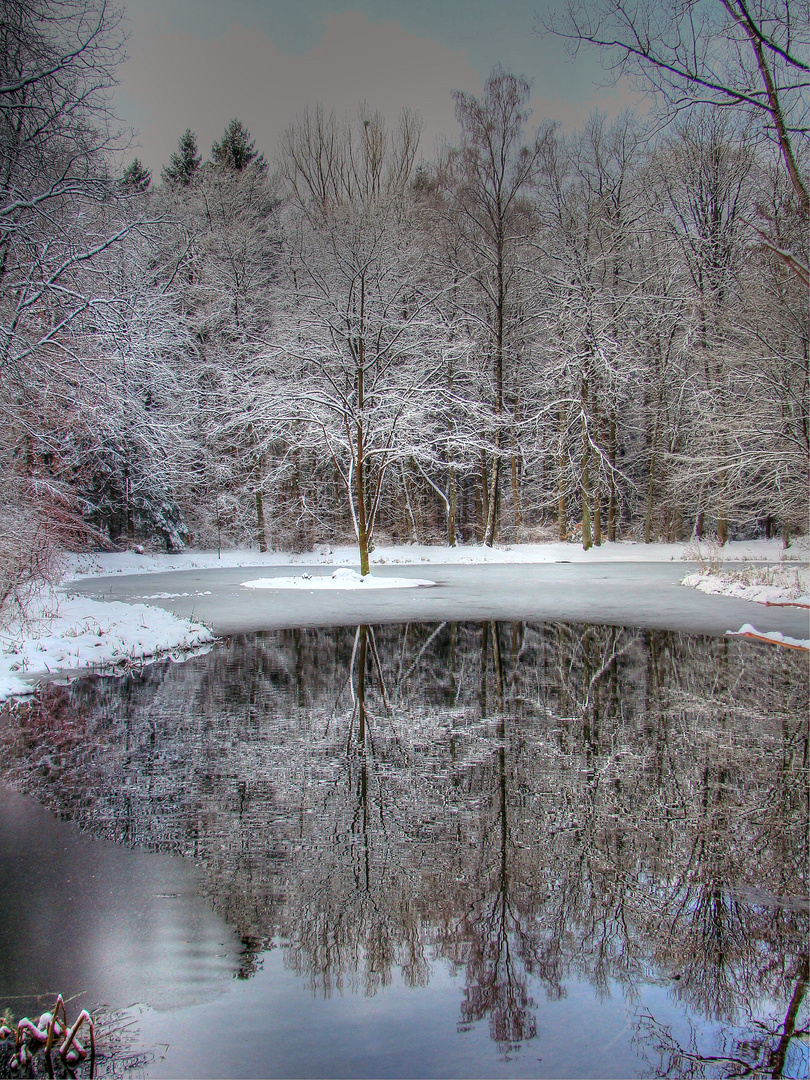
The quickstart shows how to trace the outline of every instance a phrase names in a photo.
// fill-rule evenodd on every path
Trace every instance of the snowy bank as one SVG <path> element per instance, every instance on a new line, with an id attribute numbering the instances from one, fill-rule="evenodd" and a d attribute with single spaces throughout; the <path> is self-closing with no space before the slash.
<path id="1" fill-rule="evenodd" d="M 780 564 L 773 566 L 746 566 L 729 570 L 687 574 L 680 583 L 711 595 L 722 595 L 772 606 L 790 606 L 810 609 L 810 574 L 806 565 L 802 566 Z"/>
<path id="2" fill-rule="evenodd" d="M 44 676 L 72 675 L 82 670 L 108 670 L 117 671 L 167 655 L 177 659 L 210 646 L 215 638 L 207 627 L 154 607 L 116 602 L 102 602 L 80 597 L 68 599 L 51 594 L 30 617 L 26 625 L 13 624 L 0 632 L 0 701 L 9 697 L 33 693 L 38 679 Z"/>
<path id="3" fill-rule="evenodd" d="M 585 552 L 580 545 L 563 542 L 487 546 L 479 545 L 461 545 L 454 547 L 435 545 L 388 545 L 377 547 L 370 557 L 371 566 L 437 564 L 447 565 L 631 562 L 676 562 L 693 559 L 693 545 L 682 543 L 648 543 L 626 542 L 604 543 Z M 248 549 L 213 551 L 188 551 L 172 554 L 141 554 L 129 552 L 71 556 L 68 565 L 68 577 L 74 579 L 124 574 L 156 573 L 177 570 L 252 567 L 305 566 L 339 566 L 358 563 L 357 547 L 317 545 L 314 551 L 297 553 L 275 551 L 263 553 Z M 785 553 L 779 540 L 732 541 L 722 548 L 722 561 L 736 563 L 750 561 L 778 563 L 783 559 L 792 562 L 807 562 L 808 550 L 804 537 Z"/>

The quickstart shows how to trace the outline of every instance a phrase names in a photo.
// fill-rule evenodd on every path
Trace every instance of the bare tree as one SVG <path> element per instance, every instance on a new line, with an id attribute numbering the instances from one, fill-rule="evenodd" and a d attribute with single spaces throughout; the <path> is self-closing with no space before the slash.
<path id="1" fill-rule="evenodd" d="M 3 501 L 10 506 L 19 497 L 34 517 L 22 534 L 5 534 L 0 546 L 13 548 L 14 560 L 25 559 L 20 544 L 31 540 L 30 558 L 41 564 L 33 538 L 47 536 L 50 521 L 64 542 L 65 532 L 55 524 L 70 510 L 75 524 L 82 520 L 69 485 L 52 475 L 48 462 L 57 449 L 59 425 L 75 401 L 75 386 L 83 352 L 93 346 L 94 323 L 108 301 L 106 291 L 89 282 L 88 270 L 127 235 L 131 226 L 107 213 L 111 200 L 127 196 L 110 174 L 110 151 L 121 146 L 108 95 L 124 52 L 120 9 L 104 0 L 24 0 L 7 0 L 0 7 L 0 422 L 4 431 L 0 465 L 4 479 Z M 36 498 L 34 487 L 47 487 L 48 498 Z M 19 515 L 3 514 L 7 522 Z"/>
<path id="2" fill-rule="evenodd" d="M 567 142 L 557 135 L 544 148 L 542 182 L 537 204 L 541 227 L 534 242 L 535 256 L 538 378 L 547 389 L 539 404 L 541 436 L 550 443 L 555 491 L 546 494 L 556 502 L 558 534 L 563 540 L 568 534 L 571 505 L 580 508 L 583 547 L 601 543 L 603 523 L 607 524 L 607 539 L 616 540 L 621 486 L 627 479 L 618 465 L 618 451 L 638 417 L 625 406 L 638 394 L 640 379 L 639 328 L 649 311 L 636 251 L 644 213 L 639 197 L 638 170 L 642 153 L 641 130 L 628 115 L 609 128 L 598 113 L 590 118 L 583 132 Z"/>
<path id="3" fill-rule="evenodd" d="M 461 127 L 461 148 L 452 156 L 447 176 L 449 210 L 463 239 L 463 268 L 478 285 L 479 303 L 469 314 L 479 326 L 490 368 L 493 427 L 487 477 L 482 477 L 485 510 L 484 543 L 491 546 L 497 535 L 502 465 L 509 419 L 506 415 L 508 367 L 515 354 L 515 325 L 519 319 L 516 299 L 519 277 L 518 254 L 530 230 L 528 201 L 546 131 L 539 135 L 530 145 L 523 144 L 524 128 L 529 116 L 530 83 L 497 67 L 491 72 L 480 100 L 465 92 L 455 92 L 456 115 Z"/>
<path id="4" fill-rule="evenodd" d="M 423 124 L 419 115 L 406 108 L 400 113 L 396 129 L 390 131 L 382 114 L 363 102 L 359 106 L 356 118 L 338 118 L 333 111 L 327 113 L 320 103 L 300 114 L 281 136 L 278 154 L 279 169 L 289 186 L 295 202 L 302 209 L 325 218 L 341 207 L 364 205 L 402 196 L 411 182 Z"/>
<path id="5" fill-rule="evenodd" d="M 574 53 L 586 42 L 606 49 L 608 67 L 616 77 L 628 73 L 641 76 L 641 83 L 659 92 L 671 115 L 699 104 L 738 111 L 752 119 L 766 138 L 775 143 L 805 219 L 810 215 L 810 189 L 796 144 L 806 147 L 810 129 L 808 89 L 810 85 L 810 7 L 800 0 L 681 0 L 640 4 L 620 0 L 585 4 L 571 0 L 563 20 L 550 14 L 541 21 L 541 27 L 567 39 Z M 770 226 L 759 233 L 772 250 L 784 258 L 805 283 L 810 285 L 810 270 L 800 257 L 781 247 Z"/>
<path id="6" fill-rule="evenodd" d="M 411 241 L 402 203 L 395 200 L 383 205 L 343 209 L 323 225 L 298 216 L 289 239 L 288 276 L 281 293 L 276 324 L 268 349 L 259 357 L 251 388 L 259 386 L 255 402 L 247 401 L 245 414 L 268 441 L 281 437 L 288 446 L 321 450 L 337 470 L 348 501 L 360 553 L 361 574 L 368 574 L 374 530 L 383 498 L 383 485 L 391 465 L 403 458 L 428 454 L 431 411 L 445 328 L 432 309 L 435 292 L 423 274 L 418 249 Z"/>

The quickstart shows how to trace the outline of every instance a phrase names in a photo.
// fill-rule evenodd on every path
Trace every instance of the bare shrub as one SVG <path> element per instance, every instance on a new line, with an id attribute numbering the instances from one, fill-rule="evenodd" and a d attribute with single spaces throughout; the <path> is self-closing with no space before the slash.
<path id="1" fill-rule="evenodd" d="M 111 546 L 105 539 L 82 520 L 80 507 L 76 498 L 65 489 L 48 480 L 33 478 L 10 477 L 0 487 L 0 625 L 6 625 L 13 620 L 29 621 L 33 604 L 45 588 L 56 586 L 62 575 L 62 556 L 64 551 L 85 549 L 89 543 Z"/>
<path id="2" fill-rule="evenodd" d="M 685 547 L 682 557 L 685 561 L 692 561 L 697 562 L 702 573 L 716 575 L 720 573 L 723 563 L 723 547 L 716 536 L 712 536 L 701 541 L 694 537 Z"/>

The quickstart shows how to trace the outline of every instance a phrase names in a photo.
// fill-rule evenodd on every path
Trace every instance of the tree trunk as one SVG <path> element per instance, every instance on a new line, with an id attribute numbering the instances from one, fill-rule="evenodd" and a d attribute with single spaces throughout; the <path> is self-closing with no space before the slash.
<path id="1" fill-rule="evenodd" d="M 489 493 L 484 544 L 491 547 L 495 541 L 499 508 L 499 497 L 502 437 L 501 430 L 504 400 L 504 356 L 505 310 L 504 241 L 503 232 L 499 228 L 497 240 L 497 292 L 496 315 L 495 370 L 495 411 L 497 427 L 495 435 L 495 446 L 490 477 Z"/>
<path id="2" fill-rule="evenodd" d="M 608 459 L 610 468 L 608 506 L 608 522 L 607 526 L 609 542 L 616 542 L 617 496 L 615 478 L 616 444 L 616 413 L 614 407 L 610 414 L 608 445 Z"/>
<path id="3" fill-rule="evenodd" d="M 490 477 L 486 524 L 483 543 L 487 546 L 492 546 L 494 542 L 497 528 L 497 522 L 499 499 L 499 487 L 501 459 L 499 450 L 497 450 L 492 462 Z"/>
<path id="4" fill-rule="evenodd" d="M 511 475 L 514 511 L 514 518 L 516 533 L 520 528 L 522 523 L 521 519 L 519 489 L 519 484 L 518 461 L 517 455 L 513 453 L 511 459 Z"/>
<path id="5" fill-rule="evenodd" d="M 480 479 L 481 493 L 479 505 L 481 513 L 480 519 L 481 529 L 481 538 L 483 539 L 489 517 L 489 493 L 488 472 L 485 451 L 482 449 L 480 464 Z"/>
<path id="6" fill-rule="evenodd" d="M 656 460 L 655 453 L 653 452 L 650 459 L 650 464 L 648 474 L 648 484 L 646 505 L 645 526 L 645 543 L 648 544 L 652 542 L 653 495 Z"/>
<path id="7" fill-rule="evenodd" d="M 727 479 L 724 469 L 719 476 L 720 498 L 720 504 L 718 509 L 717 522 L 717 532 L 718 540 L 721 545 L 725 545 L 728 541 L 729 534 L 728 529 L 728 514 L 726 501 Z"/>
<path id="8" fill-rule="evenodd" d="M 257 489 L 255 493 L 255 500 L 257 519 L 257 538 L 259 551 L 263 553 L 267 551 L 266 530 L 263 503 L 263 495 L 261 490 Z"/>
<path id="9" fill-rule="evenodd" d="M 591 528 L 591 521 L 589 500 L 590 496 L 590 449 L 585 408 L 587 400 L 587 383 L 583 376 L 581 388 L 582 417 L 581 422 L 582 444 L 581 473 L 582 507 L 582 545 L 584 550 L 589 550 L 593 543 Z"/>
<path id="10" fill-rule="evenodd" d="M 416 522 L 411 502 L 405 469 L 404 462 L 401 462 L 401 476 L 405 500 L 406 515 L 409 523 L 412 542 L 418 544 L 419 540 Z"/>
<path id="11" fill-rule="evenodd" d="M 557 463 L 558 473 L 557 488 L 558 486 L 557 511 L 558 537 L 561 542 L 567 540 L 567 510 L 565 490 L 565 466 L 566 462 L 564 442 L 565 424 L 565 411 L 564 406 L 560 405 L 558 413 L 559 427 L 559 450 Z"/>
<path id="12" fill-rule="evenodd" d="M 125 477 L 125 494 L 126 516 L 126 529 L 127 537 L 131 544 L 134 539 L 135 533 L 134 508 L 132 498 L 132 483 L 130 475 L 129 463 L 127 462 L 124 473 Z"/>
<path id="13" fill-rule="evenodd" d="M 447 536 L 448 546 L 455 547 L 457 542 L 456 533 L 456 521 L 458 496 L 457 491 L 456 472 L 454 467 L 450 466 L 448 472 L 448 484 L 447 497 L 448 501 L 447 516 Z"/>
<path id="14" fill-rule="evenodd" d="M 367 521 L 364 478 L 364 465 L 362 457 L 358 457 L 356 484 L 358 542 L 360 559 L 360 574 L 365 577 L 369 572 L 370 567 L 369 560 L 369 541 Z M 359 437 L 362 446 L 362 436 Z"/>
<path id="15" fill-rule="evenodd" d="M 598 490 L 594 495 L 594 507 L 593 530 L 593 541 L 595 546 L 601 546 L 602 540 L 601 517 L 601 498 Z"/>
<path id="16" fill-rule="evenodd" d="M 364 444 L 362 421 L 358 421 L 356 428 L 356 462 L 355 495 L 357 507 L 357 529 L 360 560 L 360 572 L 363 577 L 369 573 L 369 540 L 366 502 Z"/>

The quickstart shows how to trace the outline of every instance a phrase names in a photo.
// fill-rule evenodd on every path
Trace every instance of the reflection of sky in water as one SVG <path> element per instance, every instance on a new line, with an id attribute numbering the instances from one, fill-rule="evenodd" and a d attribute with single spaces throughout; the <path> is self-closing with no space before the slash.
<path id="1" fill-rule="evenodd" d="M 263 968 L 249 983 L 235 984 L 217 1003 L 173 1014 L 170 1034 L 166 1034 L 165 1017 L 147 1012 L 138 1019 L 143 1046 L 168 1038 L 190 1076 L 207 1074 L 206 1031 L 227 1015 L 230 1045 L 244 1075 L 276 1077 L 314 1075 L 506 1077 L 587 1075 L 596 1062 L 605 1062 L 600 1077 L 632 1076 L 636 1063 L 622 992 L 600 1003 L 589 986 L 573 982 L 565 999 L 546 1003 L 540 993 L 537 1037 L 505 1055 L 490 1038 L 486 1023 L 458 1030 L 458 1003 L 463 987 L 440 964 L 435 967 L 429 986 L 415 990 L 395 976 L 391 985 L 373 996 L 336 995 L 325 1001 L 312 996 L 304 983 L 285 968 L 279 950 L 265 954 Z M 154 1077 L 176 1075 L 177 1065 L 171 1054 L 148 1071 Z M 223 1046 L 221 1062 L 228 1061 L 228 1050 Z"/>
<path id="2" fill-rule="evenodd" d="M 0 1002 L 45 995 L 39 1009 L 52 1006 L 55 993 L 82 993 L 82 1003 L 104 1002 L 116 1007 L 142 1001 L 164 1009 L 209 999 L 216 994 L 223 980 L 231 977 L 238 948 L 233 933 L 211 910 L 199 893 L 199 874 L 189 862 L 175 856 L 128 849 L 80 835 L 74 825 L 59 821 L 32 800 L 0 786 Z"/>
<path id="3" fill-rule="evenodd" d="M 325 1001 L 311 994 L 303 982 L 286 969 L 279 949 L 263 954 L 263 968 L 248 982 L 234 983 L 215 1003 L 176 1011 L 169 1017 L 148 1010 L 138 1015 L 139 1041 L 143 1048 L 169 1041 L 172 1049 L 162 1061 L 159 1054 L 148 1075 L 155 1077 L 214 1075 L 207 1033 L 227 1020 L 228 1035 L 217 1052 L 217 1062 L 225 1069 L 231 1061 L 243 1076 L 366 1076 L 551 1077 L 599 1076 L 603 1078 L 656 1075 L 661 1058 L 653 1052 L 640 1053 L 637 1034 L 639 1018 L 647 1013 L 665 1021 L 679 1046 L 694 1046 L 695 1029 L 688 1016 L 674 1008 L 668 987 L 644 986 L 630 1003 L 619 984 L 610 984 L 604 997 L 595 994 L 592 985 L 572 979 L 564 999 L 548 1001 L 539 986 L 534 986 L 537 1003 L 537 1037 L 505 1052 L 491 1040 L 486 1022 L 462 1028 L 458 1024 L 458 1001 L 463 991 L 459 980 L 438 964 L 427 987 L 413 990 L 396 975 L 391 985 L 373 996 L 337 995 Z M 721 1024 L 702 1024 L 696 1044 L 714 1054 L 722 1043 Z M 795 1039 L 783 1076 L 806 1077 L 806 1051 Z"/>
<path id="4" fill-rule="evenodd" d="M 0 738 L 4 771 L 37 796 L 107 837 L 183 852 L 197 864 L 104 845 L 83 864 L 91 919 L 68 932 L 74 968 L 63 957 L 48 978 L 85 987 L 114 1005 L 186 1006 L 170 1014 L 148 1010 L 141 1019 L 143 1040 L 172 1043 L 163 1071 L 217 1073 L 204 1047 L 211 1024 L 226 1024 L 233 1062 L 219 1071 L 249 1074 L 658 1075 L 725 1074 L 736 1060 L 800 1076 L 804 1059 L 784 1032 L 806 1024 L 806 969 L 800 956 L 806 936 L 807 674 L 803 659 L 734 642 L 612 629 L 492 624 L 286 632 L 236 640 L 189 664 L 156 666 L 129 680 L 86 681 L 47 692 L 36 715 L 12 717 Z M 37 883 L 40 900 L 54 887 L 32 934 L 74 893 L 75 864 Z M 15 831 L 11 809 L 5 845 L 34 846 L 35 820 Z M 227 933 L 199 898 L 198 887 L 237 934 Z M 22 934 L 8 970 L 21 969 L 28 946 Z"/>

